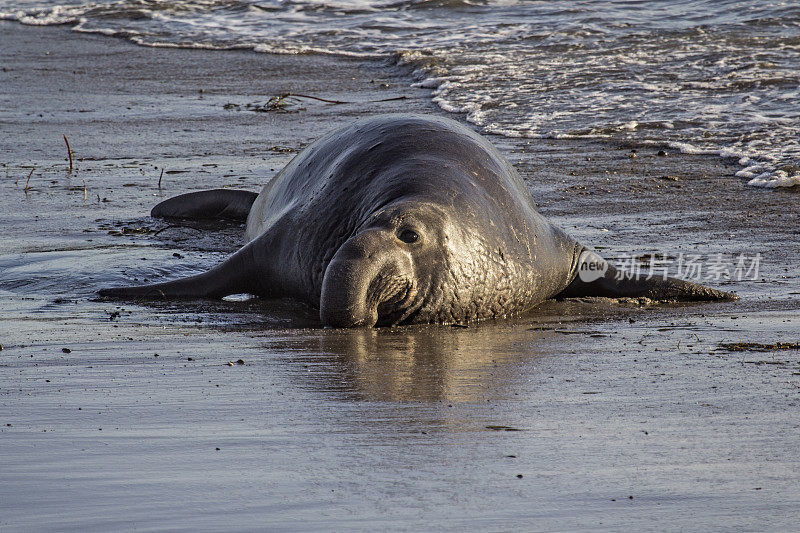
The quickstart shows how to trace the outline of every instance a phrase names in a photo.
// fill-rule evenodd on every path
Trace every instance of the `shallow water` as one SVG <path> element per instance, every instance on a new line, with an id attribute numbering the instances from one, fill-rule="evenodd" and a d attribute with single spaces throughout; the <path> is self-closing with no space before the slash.
<path id="1" fill-rule="evenodd" d="M 389 58 L 412 67 L 418 84 L 434 88 L 434 100 L 446 111 L 466 113 L 467 119 L 487 131 L 513 137 L 585 137 L 626 139 L 669 146 L 686 152 L 717 154 L 735 159 L 741 165 L 736 174 L 756 187 L 792 186 L 800 183 L 800 6 L 792 2 L 751 3 L 743 0 L 655 2 L 586 0 L 578 2 L 383 0 L 340 1 L 332 0 L 203 0 L 187 2 L 132 0 L 110 1 L 16 0 L 4 3 L 0 17 L 32 24 L 77 24 L 76 30 L 121 36 L 149 46 L 180 46 L 206 48 L 248 48 L 263 52 L 292 54 L 314 52 Z"/>

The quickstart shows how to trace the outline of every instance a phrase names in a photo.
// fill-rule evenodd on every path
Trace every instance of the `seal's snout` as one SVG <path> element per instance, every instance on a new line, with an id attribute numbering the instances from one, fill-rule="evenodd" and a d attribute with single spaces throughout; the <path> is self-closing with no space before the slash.
<path id="1" fill-rule="evenodd" d="M 333 327 L 372 327 L 379 324 L 391 325 L 396 322 L 395 317 L 400 316 L 397 309 L 410 291 L 407 283 L 402 280 L 408 279 L 411 269 L 411 260 L 408 253 L 398 248 L 390 235 L 380 230 L 369 230 L 350 239 L 337 251 L 326 270 L 323 281 L 320 300 L 320 315 L 323 325 Z"/>
<path id="2" fill-rule="evenodd" d="M 365 262 L 351 259 L 334 259 L 327 268 L 323 282 L 320 303 L 320 317 L 324 326 L 335 327 L 372 327 L 378 322 L 377 306 L 369 306 L 367 293 L 370 282 L 368 273 L 364 271 Z"/>

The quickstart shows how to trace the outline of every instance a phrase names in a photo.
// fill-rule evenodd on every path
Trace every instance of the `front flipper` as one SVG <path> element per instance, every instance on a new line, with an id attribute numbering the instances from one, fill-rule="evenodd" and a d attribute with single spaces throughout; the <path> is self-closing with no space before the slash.
<path id="1" fill-rule="evenodd" d="M 186 278 L 143 286 L 108 288 L 99 290 L 99 295 L 104 297 L 146 299 L 177 298 L 221 298 L 228 295 L 245 293 L 256 294 L 264 294 L 263 288 L 260 282 L 261 276 L 253 257 L 253 247 L 251 243 L 240 250 L 221 264 L 207 272 Z"/>
<path id="2" fill-rule="evenodd" d="M 152 209 L 151 216 L 161 218 L 185 219 L 194 220 L 214 220 L 223 219 L 239 221 L 245 221 L 258 194 L 254 192 L 228 189 L 214 189 L 183 194 L 161 202 Z"/>
<path id="3" fill-rule="evenodd" d="M 714 289 L 679 279 L 654 276 L 648 277 L 643 275 L 629 276 L 615 268 L 591 250 L 584 250 L 577 261 L 574 280 L 561 292 L 553 297 L 557 299 L 588 296 L 617 298 L 630 297 L 645 297 L 656 300 L 693 301 L 735 300 L 739 297 L 735 294 Z"/>

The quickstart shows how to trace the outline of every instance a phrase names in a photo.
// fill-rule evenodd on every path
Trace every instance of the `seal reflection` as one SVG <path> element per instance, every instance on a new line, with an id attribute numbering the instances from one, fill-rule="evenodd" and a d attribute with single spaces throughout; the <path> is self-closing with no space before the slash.
<path id="1" fill-rule="evenodd" d="M 502 400 L 514 396 L 524 366 L 540 358 L 535 340 L 542 334 L 521 326 L 514 327 L 493 325 L 467 329 L 434 327 L 381 329 L 325 330 L 317 339 L 316 352 L 331 365 L 333 371 L 321 373 L 323 382 L 316 385 L 329 390 L 347 391 L 355 399 L 368 401 L 469 403 Z"/>

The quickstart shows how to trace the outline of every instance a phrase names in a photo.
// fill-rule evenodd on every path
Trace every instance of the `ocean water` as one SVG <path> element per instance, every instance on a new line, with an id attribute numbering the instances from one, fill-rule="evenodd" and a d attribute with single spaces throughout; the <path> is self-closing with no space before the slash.
<path id="1" fill-rule="evenodd" d="M 0 3 L 0 18 L 38 25 L 75 24 L 75 30 L 120 36 L 144 45 L 213 48 L 246 48 L 265 53 L 324 53 L 383 58 L 412 67 L 414 83 L 433 88 L 435 101 L 443 110 L 465 114 L 468 120 L 488 132 L 514 137 L 547 138 L 588 137 L 618 139 L 666 146 L 686 152 L 715 154 L 737 159 L 741 166 L 736 175 L 756 187 L 786 187 L 800 184 L 800 5 L 799 1 L 685 0 L 668 1 L 380 0 L 99 0 L 5 0 Z"/>

